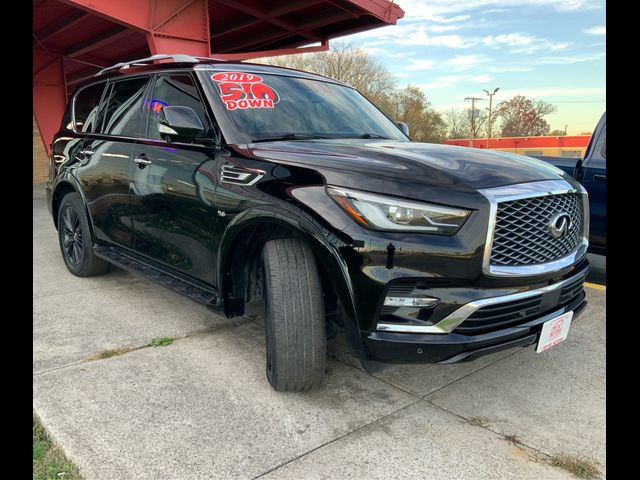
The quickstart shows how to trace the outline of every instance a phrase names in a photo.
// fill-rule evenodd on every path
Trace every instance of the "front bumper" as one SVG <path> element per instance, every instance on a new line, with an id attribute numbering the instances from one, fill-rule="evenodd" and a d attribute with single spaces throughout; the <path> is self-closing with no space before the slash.
<path id="1" fill-rule="evenodd" d="M 471 360 L 490 353 L 517 346 L 525 346 L 535 343 L 538 339 L 543 323 L 566 312 L 573 311 L 575 319 L 586 306 L 585 293 L 582 285 L 587 274 L 588 268 L 559 283 L 556 289 L 553 285 L 535 290 L 528 291 L 526 299 L 513 299 L 518 295 L 509 295 L 488 299 L 487 305 L 494 309 L 505 309 L 496 317 L 505 316 L 500 321 L 488 316 L 493 323 L 484 323 L 481 315 L 479 321 L 473 318 L 473 313 L 480 310 L 481 306 L 472 302 L 459 308 L 452 316 L 457 318 L 456 322 L 445 325 L 448 332 L 436 333 L 425 333 L 439 330 L 398 325 L 379 323 L 375 331 L 363 333 L 362 341 L 366 359 L 389 363 L 452 363 Z M 538 299 L 541 306 L 533 310 L 530 303 Z M 568 297 L 563 297 L 563 292 L 569 288 Z"/>

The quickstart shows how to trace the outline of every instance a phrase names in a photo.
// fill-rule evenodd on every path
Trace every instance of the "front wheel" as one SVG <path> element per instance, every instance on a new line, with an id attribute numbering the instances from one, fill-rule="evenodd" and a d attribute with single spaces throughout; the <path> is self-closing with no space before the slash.
<path id="1" fill-rule="evenodd" d="M 279 239 L 266 242 L 262 254 L 265 288 L 265 322 L 267 353 L 266 372 L 268 380 L 276 391 L 305 391 L 319 386 L 324 374 L 326 355 L 326 339 L 324 309 L 321 284 L 313 252 L 306 243 L 298 239 Z"/>
<path id="2" fill-rule="evenodd" d="M 83 201 L 80 195 L 74 191 L 64 196 L 61 202 L 58 214 L 58 234 L 61 251 L 65 264 L 70 272 L 75 275 L 81 277 L 95 276 L 105 273 L 109 270 L 110 263 L 95 256 L 93 252 L 93 245 L 87 216 Z"/>

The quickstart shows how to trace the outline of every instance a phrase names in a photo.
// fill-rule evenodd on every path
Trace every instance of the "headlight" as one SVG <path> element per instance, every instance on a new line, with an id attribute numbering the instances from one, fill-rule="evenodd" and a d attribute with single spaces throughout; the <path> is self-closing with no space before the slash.
<path id="1" fill-rule="evenodd" d="M 327 192 L 346 213 L 363 226 L 371 229 L 397 231 L 412 231 L 437 234 L 452 235 L 462 226 L 471 212 L 466 210 L 423 203 L 336 187 L 328 187 Z"/>

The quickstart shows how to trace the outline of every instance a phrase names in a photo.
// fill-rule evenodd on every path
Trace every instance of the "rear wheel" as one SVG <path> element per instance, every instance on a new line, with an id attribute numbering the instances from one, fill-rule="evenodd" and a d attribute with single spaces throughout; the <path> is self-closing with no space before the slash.
<path id="1" fill-rule="evenodd" d="M 267 350 L 266 372 L 268 380 L 274 389 L 280 391 L 305 391 L 319 386 L 324 374 L 326 355 L 326 339 L 324 309 L 321 284 L 313 252 L 306 243 L 298 239 L 279 239 L 266 242 L 262 255 L 265 286 L 265 323 Z"/>
<path id="2" fill-rule="evenodd" d="M 95 256 L 93 252 L 93 244 L 90 232 L 88 219 L 83 201 L 80 195 L 74 191 L 64 196 L 61 202 L 58 214 L 58 233 L 61 252 L 66 266 L 71 273 L 80 277 L 85 277 L 98 275 L 108 272 L 110 264 Z"/>

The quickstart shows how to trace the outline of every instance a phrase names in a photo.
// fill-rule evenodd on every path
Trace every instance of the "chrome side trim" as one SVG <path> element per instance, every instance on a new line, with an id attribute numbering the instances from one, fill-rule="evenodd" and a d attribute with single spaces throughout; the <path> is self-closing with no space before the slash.
<path id="1" fill-rule="evenodd" d="M 573 264 L 586 255 L 588 247 L 589 217 L 589 210 L 588 195 L 586 189 L 580 185 L 578 189 L 564 180 L 548 180 L 479 190 L 479 192 L 490 201 L 490 210 L 486 241 L 485 242 L 483 261 L 483 273 L 488 276 L 501 277 L 524 277 L 544 274 L 556 271 Z M 583 197 L 583 239 L 581 244 L 570 254 L 554 261 L 536 265 L 516 266 L 509 266 L 491 265 L 490 260 L 495 227 L 498 203 L 534 197 L 562 194 L 567 193 L 581 193 Z"/>
<path id="2" fill-rule="evenodd" d="M 253 169 L 231 165 L 226 164 L 221 167 L 220 183 L 225 183 L 246 186 L 251 186 L 258 182 L 261 178 L 265 176 L 267 172 L 257 169 Z"/>
<path id="3" fill-rule="evenodd" d="M 378 323 L 377 330 L 386 332 L 413 333 L 446 334 L 451 332 L 476 311 L 482 307 L 496 304 L 509 302 L 539 295 L 561 288 L 565 285 L 573 282 L 582 277 L 586 277 L 588 271 L 588 267 L 577 274 L 569 278 L 548 286 L 524 292 L 476 300 L 468 303 L 446 317 L 436 324 L 427 326 L 407 325 L 401 325 L 385 323 Z"/>

